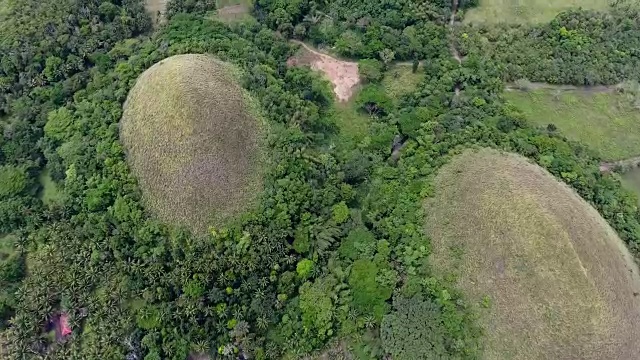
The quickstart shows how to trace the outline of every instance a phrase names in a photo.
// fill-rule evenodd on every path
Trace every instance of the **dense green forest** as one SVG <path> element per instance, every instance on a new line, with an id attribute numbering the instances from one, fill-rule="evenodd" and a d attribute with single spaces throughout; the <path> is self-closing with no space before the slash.
<path id="1" fill-rule="evenodd" d="M 456 31 L 456 44 L 462 54 L 486 57 L 494 61 L 501 72 L 501 77 L 508 82 L 522 79 L 559 84 L 592 85 L 605 84 L 617 84 L 627 80 L 636 80 L 640 78 L 639 68 L 638 35 L 640 7 L 637 2 L 621 0 L 613 4 L 609 12 L 598 12 L 579 9 L 563 12 L 549 23 L 535 26 L 489 25 L 481 26 L 473 24 L 462 26 Z"/>
<path id="2" fill-rule="evenodd" d="M 577 84 L 611 84 L 638 77 L 638 8 L 620 5 L 607 15 L 579 10 L 563 13 L 550 23 L 531 28 L 461 26 L 449 33 L 450 1 L 309 1 L 257 0 L 253 12 L 256 21 L 227 24 L 211 19 L 214 1 L 170 1 L 167 22 L 154 32 L 141 1 L 60 1 L 10 0 L 0 28 L 0 180 L 0 249 L 10 248 L 10 255 L 0 257 L 0 354 L 6 359 L 185 359 L 202 353 L 218 359 L 293 359 L 323 351 L 333 358 L 384 359 L 476 359 L 482 352 L 482 333 L 462 294 L 447 280 L 436 276 L 429 263 L 430 243 L 423 232 L 422 199 L 433 193 L 432 176 L 451 156 L 469 147 L 487 146 L 522 153 L 550 171 L 595 206 L 637 256 L 640 252 L 640 215 L 636 196 L 622 188 L 617 177 L 599 172 L 599 158 L 582 144 L 571 142 L 551 128 L 539 129 L 527 123 L 521 113 L 503 100 L 504 82 L 518 79 Z M 242 71 L 242 86 L 254 97 L 272 130 L 268 140 L 269 158 L 259 207 L 203 237 L 159 222 L 144 209 L 137 179 L 131 174 L 117 130 L 128 92 L 142 72 L 165 57 L 188 53 L 207 53 L 237 66 Z M 340 131 L 330 84 L 308 68 L 286 67 L 287 60 L 298 48 L 288 38 L 304 39 L 350 58 L 380 60 L 385 66 L 394 61 L 425 61 L 415 72 L 423 78 L 417 90 L 393 102 L 379 85 L 380 76 L 372 76 L 355 99 L 360 111 L 369 118 L 368 133 L 358 142 L 334 146 Z M 60 313 L 69 314 L 72 334 L 63 341 L 52 340 L 47 326 Z M 41 175 L 46 171 L 55 184 L 56 201 L 43 201 Z M 460 63 L 450 55 L 451 35 L 465 60 Z M 403 143 L 399 157 L 392 156 L 392 144 Z M 409 334 L 421 334 L 421 341 L 405 341 Z M 459 7 L 476 5 L 470 0 Z"/>

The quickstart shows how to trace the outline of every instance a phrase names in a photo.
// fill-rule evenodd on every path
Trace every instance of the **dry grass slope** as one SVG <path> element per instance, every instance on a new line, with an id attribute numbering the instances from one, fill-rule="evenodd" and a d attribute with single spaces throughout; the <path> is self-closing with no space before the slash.
<path id="1" fill-rule="evenodd" d="M 436 197 L 426 200 L 427 232 L 432 238 L 434 269 L 450 276 L 465 293 L 480 315 L 480 320 L 486 331 L 485 359 L 604 359 L 640 359 L 640 295 L 640 278 L 637 267 L 623 243 L 593 207 L 543 169 L 519 156 L 486 149 L 475 152 L 469 151 L 455 158 L 441 170 L 436 179 Z"/>
<path id="2" fill-rule="evenodd" d="M 234 71 L 230 66 L 205 55 L 177 55 L 164 60 L 154 65 L 139 77 L 126 102 L 121 123 L 121 138 L 128 152 L 128 160 L 142 187 L 145 200 L 149 208 L 163 220 L 170 223 L 186 225 L 196 232 L 203 232 L 212 221 L 217 225 L 246 209 L 255 198 L 260 186 L 260 159 L 261 125 L 251 114 L 249 100 L 232 75 Z"/>

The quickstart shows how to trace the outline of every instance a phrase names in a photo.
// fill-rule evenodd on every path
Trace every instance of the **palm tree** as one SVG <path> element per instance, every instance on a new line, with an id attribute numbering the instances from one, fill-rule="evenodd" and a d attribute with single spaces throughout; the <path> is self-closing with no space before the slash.
<path id="1" fill-rule="evenodd" d="M 269 324 L 269 323 L 268 319 L 264 316 L 261 316 L 257 318 L 257 327 L 262 330 L 266 330 Z"/>
<path id="2" fill-rule="evenodd" d="M 364 324 L 366 328 L 370 329 L 376 326 L 375 318 L 372 316 L 369 315 L 364 318 Z"/>

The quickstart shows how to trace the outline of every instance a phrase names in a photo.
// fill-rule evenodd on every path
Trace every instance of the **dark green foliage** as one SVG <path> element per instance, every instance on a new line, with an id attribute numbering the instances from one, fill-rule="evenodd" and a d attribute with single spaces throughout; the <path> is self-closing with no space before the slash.
<path id="1" fill-rule="evenodd" d="M 584 10 L 572 10 L 561 13 L 552 22 L 531 27 L 486 25 L 482 27 L 470 26 L 461 29 L 458 35 L 459 47 L 462 53 L 482 57 L 487 57 L 496 62 L 506 80 L 511 81 L 522 79 L 559 84 L 593 85 L 602 84 L 616 84 L 626 80 L 640 78 L 640 57 L 637 52 L 640 47 L 640 7 L 632 2 L 620 1 L 612 7 L 611 12 L 600 12 Z"/>
<path id="2" fill-rule="evenodd" d="M 439 307 L 436 303 L 416 297 L 408 299 L 401 296 L 394 296 L 393 303 L 394 310 L 383 318 L 381 326 L 381 339 L 384 350 L 395 359 L 419 360 L 440 359 L 448 357 L 445 341 L 445 329 L 443 325 Z"/>
<path id="3" fill-rule="evenodd" d="M 376 249 L 376 240 L 374 235 L 369 230 L 359 227 L 350 231 L 346 238 L 342 242 L 337 252 L 343 257 L 347 259 L 354 260 L 361 258 L 366 259 L 372 257 L 372 256 Z"/>
<path id="4" fill-rule="evenodd" d="M 446 51 L 446 33 L 445 28 L 436 24 L 432 20 L 443 21 L 450 8 L 450 3 L 446 1 L 433 0 L 418 2 L 403 0 L 392 2 L 379 0 L 363 1 L 344 1 L 318 2 L 306 0 L 289 1 L 275 0 L 258 0 L 256 4 L 257 14 L 263 17 L 268 26 L 288 36 L 295 34 L 298 38 L 306 34 L 307 38 L 317 44 L 324 44 L 335 47 L 342 55 L 361 58 L 379 58 L 382 51 L 394 51 L 396 59 L 403 60 L 417 58 L 429 58 L 438 56 Z"/>
<path id="5" fill-rule="evenodd" d="M 358 108 L 366 112 L 370 115 L 383 116 L 388 114 L 393 108 L 393 103 L 382 87 L 378 85 L 367 85 L 357 95 L 356 101 Z"/>

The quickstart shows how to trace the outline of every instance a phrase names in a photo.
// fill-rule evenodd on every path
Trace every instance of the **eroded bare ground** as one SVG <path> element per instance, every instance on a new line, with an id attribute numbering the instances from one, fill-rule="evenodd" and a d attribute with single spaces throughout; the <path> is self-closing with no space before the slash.
<path id="1" fill-rule="evenodd" d="M 287 61 L 287 66 L 309 66 L 313 69 L 322 72 L 332 84 L 334 92 L 338 100 L 342 102 L 348 101 L 354 93 L 356 87 L 360 82 L 358 70 L 358 64 L 355 62 L 343 61 L 317 51 L 298 41 L 293 41 L 303 47 L 298 54 Z"/>
<path id="2" fill-rule="evenodd" d="M 164 15 L 166 11 L 166 7 L 169 0 L 145 0 L 145 7 L 147 11 L 151 16 L 154 26 L 155 26 L 163 21 Z"/>

